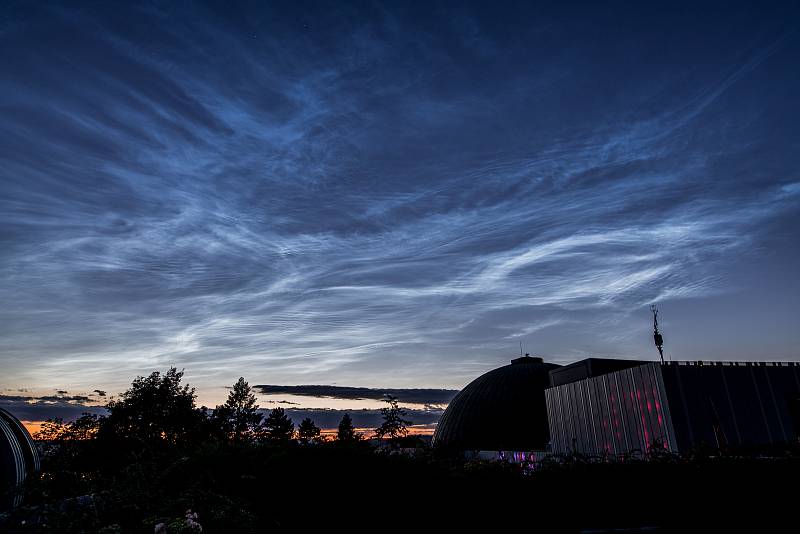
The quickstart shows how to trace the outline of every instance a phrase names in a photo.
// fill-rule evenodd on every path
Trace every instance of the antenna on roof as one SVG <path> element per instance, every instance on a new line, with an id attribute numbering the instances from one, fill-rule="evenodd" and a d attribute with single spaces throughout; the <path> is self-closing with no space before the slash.
<path id="1" fill-rule="evenodd" d="M 523 351 L 522 342 L 521 340 L 519 341 L 520 347 L 520 354 L 521 358 L 523 355 Z"/>
<path id="2" fill-rule="evenodd" d="M 658 309 L 656 305 L 651 305 L 650 308 L 653 314 L 653 322 L 654 332 L 653 336 L 656 347 L 659 352 L 662 365 L 664 363 L 663 348 L 663 338 L 658 328 Z"/>

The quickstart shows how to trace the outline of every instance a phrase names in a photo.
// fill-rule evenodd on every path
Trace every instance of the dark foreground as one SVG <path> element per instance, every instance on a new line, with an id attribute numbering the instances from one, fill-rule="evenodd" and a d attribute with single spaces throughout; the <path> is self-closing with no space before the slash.
<path id="1" fill-rule="evenodd" d="M 83 442 L 71 461 L 46 466 L 40 478 L 27 484 L 25 505 L 0 518 L 1 532 L 153 532 L 161 522 L 165 532 L 193 532 L 185 520 L 186 510 L 196 513 L 203 532 L 285 532 L 335 528 L 349 531 L 386 530 L 433 530 L 479 527 L 484 531 L 519 526 L 538 532 L 628 529 L 635 531 L 797 531 L 796 487 L 800 476 L 800 462 L 796 459 L 721 458 L 665 459 L 607 464 L 574 463 L 544 466 L 532 473 L 510 464 L 455 461 L 421 450 L 415 457 L 376 451 L 366 444 L 264 445 L 213 445 L 190 451 L 165 451 L 122 464 L 112 451 L 91 450 L 92 444 Z"/>
<path id="2" fill-rule="evenodd" d="M 627 459 L 601 463 L 577 456 L 525 466 L 501 462 L 471 461 L 428 448 L 405 433 L 404 412 L 391 397 L 376 435 L 387 439 L 369 442 L 354 432 L 349 415 L 342 418 L 335 440 L 324 441 L 311 420 L 304 420 L 297 429 L 279 407 L 264 418 L 246 381 L 242 377 L 231 389 L 227 402 L 211 411 L 195 405 L 194 389 L 181 383 L 182 373 L 175 369 L 134 379 L 130 389 L 106 406 L 107 416 L 86 415 L 70 423 L 49 421 L 39 436 L 43 457 L 41 473 L 30 477 L 22 489 L 23 505 L 0 515 L 0 533 L 32 532 L 143 533 L 359 531 L 405 531 L 536 532 L 798 532 L 797 484 L 800 479 L 800 455 L 797 444 L 783 449 L 738 454 L 704 451 L 683 458 L 655 452 L 646 460 Z"/>

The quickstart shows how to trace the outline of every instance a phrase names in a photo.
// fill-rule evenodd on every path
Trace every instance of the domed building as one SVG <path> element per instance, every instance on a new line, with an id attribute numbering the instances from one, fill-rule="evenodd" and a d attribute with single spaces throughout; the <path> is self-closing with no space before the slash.
<path id="1" fill-rule="evenodd" d="M 19 496 L 15 496 L 13 492 L 25 479 L 29 475 L 40 470 L 39 456 L 35 445 L 30 435 L 18 419 L 9 412 L 0 407 L 0 510 L 18 504 Z"/>
<path id="2" fill-rule="evenodd" d="M 456 395 L 442 415 L 433 436 L 432 444 L 437 448 L 458 451 L 532 451 L 545 449 L 549 439 L 548 419 L 544 390 L 549 387 L 549 372 L 561 366 L 542 362 L 542 358 L 526 356 L 512 360 L 511 364 L 493 370 L 475 379 Z"/>

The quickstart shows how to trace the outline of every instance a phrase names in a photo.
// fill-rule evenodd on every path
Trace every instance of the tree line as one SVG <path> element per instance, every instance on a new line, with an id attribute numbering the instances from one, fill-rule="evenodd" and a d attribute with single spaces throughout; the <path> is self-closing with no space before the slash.
<path id="1" fill-rule="evenodd" d="M 166 532 L 246 532 L 281 531 L 292 516 L 309 514 L 304 499 L 286 499 L 286 495 L 316 495 L 314 507 L 333 513 L 347 496 L 360 495 L 363 500 L 373 496 L 363 493 L 362 482 L 382 473 L 407 484 L 416 483 L 416 472 L 427 472 L 424 463 L 411 470 L 410 455 L 392 454 L 407 435 L 409 422 L 396 398 L 387 397 L 381 424 L 370 434 L 359 432 L 349 414 L 343 415 L 333 436 L 327 437 L 309 416 L 296 425 L 283 407 L 262 411 L 253 390 L 243 376 L 233 384 L 224 403 L 211 409 L 197 405 L 195 389 L 183 382 L 184 372 L 175 368 L 135 378 L 127 390 L 106 404 L 102 415 L 85 413 L 74 421 L 47 420 L 35 437 L 43 454 L 41 473 L 28 478 L 20 491 L 23 505 L 6 514 L 0 511 L 0 532 Z M 332 483 L 342 491 L 323 495 L 327 483 Z M 371 438 L 380 438 L 391 447 L 376 447 Z M 265 507 L 264 502 L 280 502 L 282 507 Z"/>
<path id="2" fill-rule="evenodd" d="M 182 382 L 184 372 L 173 367 L 163 374 L 156 371 L 146 377 L 140 376 L 133 381 L 129 389 L 106 405 L 107 415 L 85 414 L 70 423 L 57 418 L 46 421 L 35 437 L 45 444 L 45 449 L 73 440 L 91 440 L 149 448 L 168 446 L 181 446 L 212 440 L 238 445 L 259 443 L 276 444 L 298 443 L 304 445 L 318 444 L 327 440 L 310 416 L 304 419 L 296 426 L 282 407 L 274 408 L 265 415 L 258 405 L 256 395 L 243 376 L 233 385 L 226 401 L 212 410 L 205 407 L 197 407 L 195 389 Z M 408 434 L 410 422 L 395 396 L 384 399 L 387 405 L 381 410 L 382 424 L 374 430 L 374 437 L 396 445 Z M 357 431 L 349 414 L 345 413 L 338 425 L 334 440 L 341 444 L 355 444 L 366 440 L 366 436 Z"/>
<path id="3" fill-rule="evenodd" d="M 0 513 L 0 532 L 96 532 L 106 534 L 132 532 L 172 534 L 192 532 L 295 532 L 330 524 L 353 525 L 350 514 L 362 525 L 395 526 L 410 518 L 427 530 L 474 530 L 501 531 L 519 527 L 519 514 L 505 513 L 510 503 L 534 503 L 541 512 L 532 519 L 540 530 L 577 532 L 643 525 L 665 525 L 667 531 L 702 530 L 742 530 L 739 511 L 755 510 L 761 532 L 767 519 L 780 519 L 791 525 L 793 492 L 787 492 L 800 474 L 798 456 L 745 458 L 721 456 L 631 458 L 613 462 L 596 462 L 584 457 L 540 462 L 535 466 L 483 460 L 422 447 L 413 454 L 394 454 L 390 448 L 374 448 L 345 415 L 334 438 L 324 442 L 314 421 L 305 418 L 297 427 L 282 409 L 262 412 L 248 383 L 242 377 L 231 389 L 225 403 L 212 409 L 196 406 L 195 390 L 182 383 L 183 373 L 174 369 L 135 379 L 127 391 L 107 405 L 107 415 L 85 415 L 72 422 L 50 421 L 41 430 L 39 444 L 45 451 L 40 474 L 26 478 L 20 507 Z M 409 424 L 396 399 L 387 399 L 382 422 L 373 434 L 399 446 Z M 631 488 L 651 487 L 654 479 L 663 495 L 681 495 L 680 503 L 665 514 L 664 500 Z M 575 492 L 576 488 L 603 487 L 603 492 Z M 697 523 L 703 513 L 712 519 L 711 524 Z"/>

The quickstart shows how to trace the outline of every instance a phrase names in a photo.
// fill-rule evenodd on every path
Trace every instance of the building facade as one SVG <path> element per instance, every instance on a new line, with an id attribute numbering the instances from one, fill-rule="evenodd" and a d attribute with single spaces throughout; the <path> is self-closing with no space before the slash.
<path id="1" fill-rule="evenodd" d="M 737 448 L 787 443 L 798 439 L 800 431 L 800 364 L 796 362 L 668 362 L 663 364 L 618 360 L 585 360 L 551 373 L 551 387 L 545 391 L 552 452 L 597 455 L 614 455 L 663 449 L 675 452 L 685 452 L 698 447 Z"/>
<path id="2" fill-rule="evenodd" d="M 448 449 L 457 451 L 544 451 L 549 440 L 547 414 L 545 404 L 544 391 L 550 384 L 550 374 L 558 365 L 544 362 L 541 358 L 526 356 L 512 360 L 511 364 L 489 371 L 474 380 L 460 391 L 449 404 L 439 421 L 431 443 L 439 449 Z"/>

